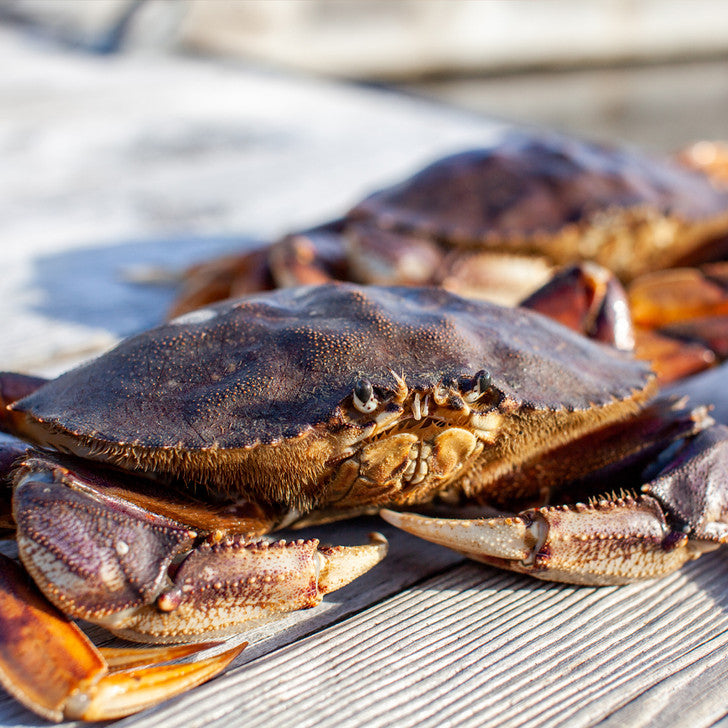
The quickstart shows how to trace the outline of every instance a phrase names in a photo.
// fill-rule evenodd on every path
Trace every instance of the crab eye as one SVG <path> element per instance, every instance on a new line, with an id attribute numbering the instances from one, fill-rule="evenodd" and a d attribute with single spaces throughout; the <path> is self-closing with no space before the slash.
<path id="1" fill-rule="evenodd" d="M 491 374 L 486 370 L 482 370 L 476 375 L 477 379 L 477 387 L 481 395 L 483 393 L 491 387 L 492 381 Z"/>
<path id="2" fill-rule="evenodd" d="M 475 384 L 474 388 L 463 398 L 469 403 L 472 403 L 481 397 L 484 393 L 490 389 L 492 382 L 490 373 L 486 370 L 481 370 L 474 376 Z"/>
<path id="3" fill-rule="evenodd" d="M 353 398 L 353 403 L 357 410 L 363 413 L 370 413 L 376 409 L 378 402 L 375 396 L 371 382 L 366 379 L 361 379 L 354 385 Z"/>

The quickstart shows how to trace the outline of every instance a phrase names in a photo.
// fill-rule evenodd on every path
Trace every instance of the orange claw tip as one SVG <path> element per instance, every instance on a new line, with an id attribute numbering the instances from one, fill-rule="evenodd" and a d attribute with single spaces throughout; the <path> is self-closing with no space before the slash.
<path id="1" fill-rule="evenodd" d="M 172 665 L 155 665 L 112 672 L 69 698 L 64 708 L 64 718 L 90 721 L 107 720 L 127 716 L 171 698 L 203 683 L 221 673 L 242 651 L 248 643 L 243 643 L 221 653 L 202 660 Z M 179 648 L 165 648 L 172 651 Z M 164 652 L 165 647 L 158 651 Z"/>

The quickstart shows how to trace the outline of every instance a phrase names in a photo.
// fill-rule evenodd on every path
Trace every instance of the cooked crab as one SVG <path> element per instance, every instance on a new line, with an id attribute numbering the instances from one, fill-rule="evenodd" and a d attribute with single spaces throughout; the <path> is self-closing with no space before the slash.
<path id="1" fill-rule="evenodd" d="M 294 521 L 310 523 L 383 508 L 386 520 L 484 561 L 542 578 L 592 584 L 614 584 L 662 575 L 727 539 L 726 429 L 713 425 L 703 409 L 690 412 L 667 400 L 650 401 L 657 387 L 649 368 L 626 353 L 590 341 L 533 312 L 463 299 L 438 288 L 371 288 L 334 284 L 276 291 L 195 311 L 126 341 L 98 359 L 49 382 L 11 374 L 1 378 L 4 428 L 39 448 L 25 453 L 18 439 L 7 446 L 23 454 L 14 471 L 12 510 L 20 560 L 53 609 L 5 563 L 0 591 L 3 618 L 0 681 L 24 703 L 46 717 L 106 718 L 134 711 L 197 683 L 223 668 L 235 653 L 182 666 L 156 666 L 194 648 L 155 648 L 136 659 L 124 653 L 99 653 L 65 617 L 82 618 L 138 641 L 179 642 L 208 639 L 243 630 L 250 619 L 314 605 L 323 595 L 373 566 L 387 551 L 381 537 L 362 547 L 321 547 L 314 541 L 265 544 L 255 535 Z M 392 510 L 426 505 L 436 499 L 469 499 L 510 510 L 541 503 L 514 515 L 470 521 L 433 520 Z M 26 639 L 42 645 L 43 665 L 24 645 Z M 595 495 L 624 487 L 622 495 Z"/>

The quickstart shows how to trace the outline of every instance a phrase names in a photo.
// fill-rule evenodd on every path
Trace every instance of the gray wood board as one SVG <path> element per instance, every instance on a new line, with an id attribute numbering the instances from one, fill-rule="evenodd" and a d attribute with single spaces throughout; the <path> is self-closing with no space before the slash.
<path id="1" fill-rule="evenodd" d="M 161 320 L 173 291 L 129 285 L 121 273 L 136 263 L 174 267 L 338 214 L 361 195 L 441 153 L 494 139 L 502 126 L 422 102 L 370 89 L 345 87 L 192 58 L 153 56 L 89 57 L 31 45 L 0 29 L 0 61 L 14 72 L 0 75 L 4 111 L 0 118 L 0 225 L 4 262 L 0 286 L 1 366 L 49 374 L 104 349 L 119 337 Z M 121 721 L 126 726 L 315 726 L 656 725 L 708 726 L 728 713 L 728 695 L 724 687 L 728 566 L 724 553 L 711 554 L 662 581 L 622 588 L 592 589 L 545 584 L 464 562 L 454 554 L 394 532 L 373 518 L 319 529 L 327 542 L 361 542 L 373 527 L 391 537 L 392 555 L 371 573 L 325 600 L 322 606 L 266 624 L 246 636 L 253 643 L 224 677 L 155 709 Z M 0 700 L 0 726 L 41 725 L 41 721 L 6 697 Z"/>
<path id="2" fill-rule="evenodd" d="M 615 725 L 674 725 L 685 722 L 683 707 L 697 703 L 688 720 L 690 726 L 708 725 L 725 711 L 724 689 L 728 592 L 714 575 L 727 567 L 724 553 L 710 555 L 662 581 L 619 588 L 582 588 L 537 582 L 469 564 L 415 585 L 331 627 L 260 658 L 189 695 L 122 724 L 138 726 L 172 726 L 184 720 L 186 726 L 221 725 L 332 726 L 592 726 L 612 716 Z"/>

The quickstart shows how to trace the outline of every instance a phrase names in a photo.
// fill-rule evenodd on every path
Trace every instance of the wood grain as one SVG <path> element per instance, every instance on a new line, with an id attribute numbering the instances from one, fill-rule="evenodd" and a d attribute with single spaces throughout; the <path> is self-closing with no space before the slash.
<path id="1" fill-rule="evenodd" d="M 728 563 L 724 554 L 715 552 L 665 580 L 619 588 L 582 588 L 542 583 L 468 564 L 411 587 L 340 623 L 254 661 L 192 694 L 123 725 L 167 727 L 184 719 L 186 726 L 357 726 L 592 726 L 611 717 L 611 725 L 678 725 L 685 712 L 671 702 L 676 691 L 700 706 L 690 715 L 690 726 L 707 726 L 726 709 L 722 664 L 728 653 L 727 621 L 728 591 L 717 575 L 725 576 Z"/>

